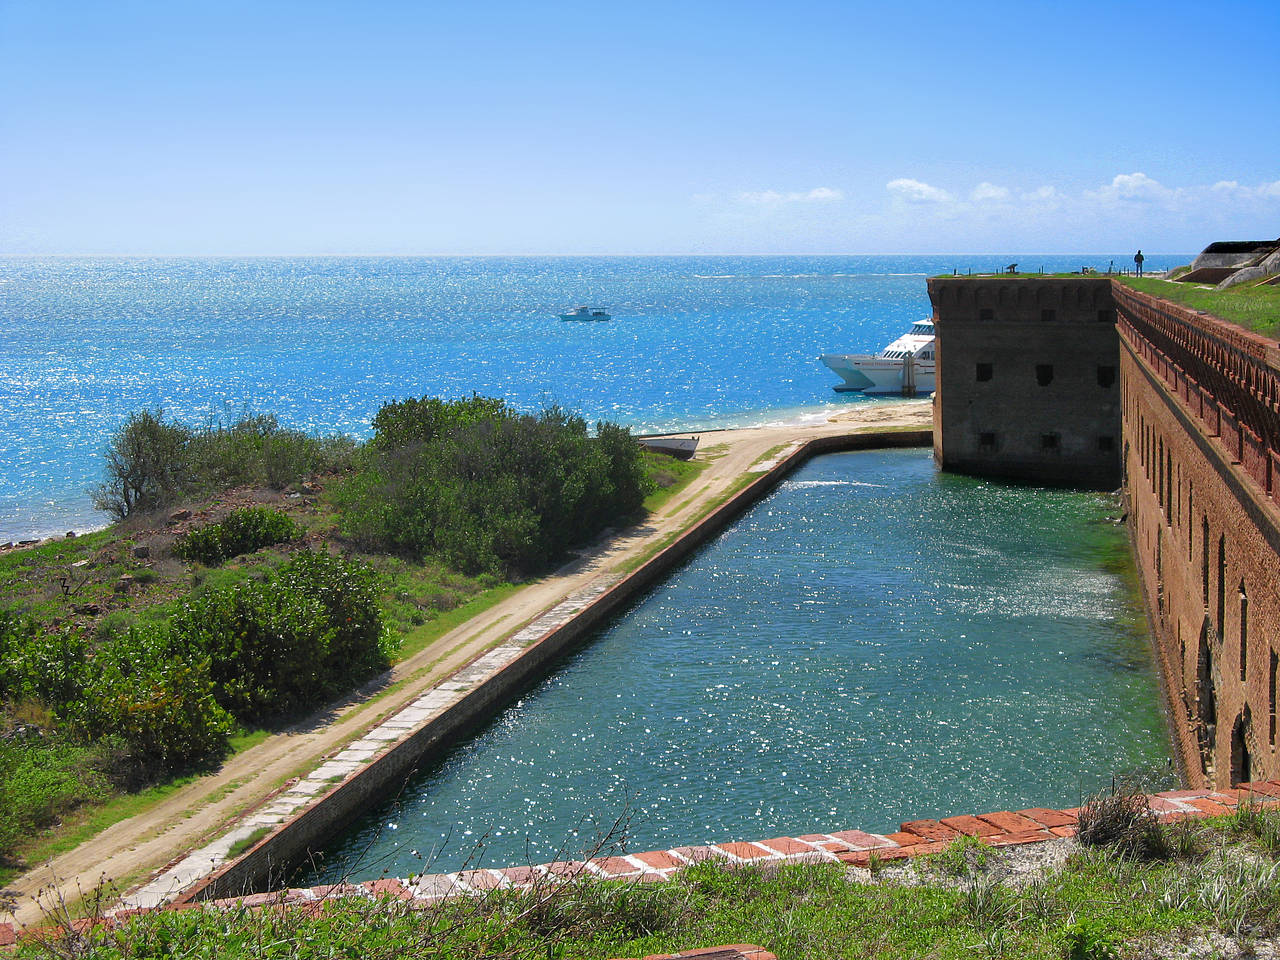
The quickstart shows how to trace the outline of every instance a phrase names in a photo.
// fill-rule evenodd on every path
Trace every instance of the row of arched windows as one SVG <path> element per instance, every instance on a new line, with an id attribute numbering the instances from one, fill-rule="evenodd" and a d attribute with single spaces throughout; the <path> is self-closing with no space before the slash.
<path id="1" fill-rule="evenodd" d="M 1250 638 L 1251 622 L 1249 590 L 1245 577 L 1230 577 L 1228 528 L 1210 514 L 1207 492 L 1197 492 L 1190 470 L 1185 470 L 1174 444 L 1155 423 L 1148 419 L 1130 380 L 1126 376 L 1121 383 L 1126 457 L 1125 468 L 1129 484 L 1144 482 L 1160 509 L 1154 528 L 1157 575 L 1157 602 L 1161 618 L 1168 616 L 1163 583 L 1163 545 L 1185 551 L 1189 572 L 1199 560 L 1199 585 L 1203 611 L 1202 637 L 1196 663 L 1188 667 L 1184 640 L 1181 644 L 1184 688 L 1195 688 L 1202 726 L 1216 712 L 1204 706 L 1218 701 L 1206 664 L 1216 659 L 1205 646 L 1209 642 L 1223 654 L 1231 648 L 1236 662 L 1232 678 L 1244 684 L 1251 668 L 1250 643 L 1257 645 L 1258 637 Z M 1280 655 L 1268 643 L 1265 664 L 1268 707 L 1267 744 L 1274 751 L 1277 737 L 1277 688 L 1280 683 Z M 1247 707 L 1233 725 L 1230 756 L 1233 780 L 1252 767 L 1246 738 L 1255 735 Z M 1135 511 L 1135 527 L 1142 536 L 1143 526 Z M 1188 669 L 1196 674 L 1188 684 Z M 1183 632 L 1180 623 L 1177 632 L 1180 639 Z"/>

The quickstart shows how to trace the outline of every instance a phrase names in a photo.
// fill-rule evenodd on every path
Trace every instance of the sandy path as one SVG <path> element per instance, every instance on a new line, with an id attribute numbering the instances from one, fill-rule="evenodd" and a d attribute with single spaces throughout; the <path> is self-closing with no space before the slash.
<path id="1" fill-rule="evenodd" d="M 818 424 L 760 427 L 703 434 L 700 452 L 709 451 L 714 460 L 694 482 L 641 525 L 622 532 L 550 576 L 534 582 L 446 634 L 393 668 L 389 681 L 403 686 L 375 700 L 376 690 L 357 695 L 237 755 L 216 772 L 187 785 L 140 814 L 116 824 L 64 854 L 14 880 L 6 890 L 18 899 L 16 918 L 20 923 L 38 922 L 43 914 L 33 899 L 39 889 L 55 883 L 71 897 L 90 890 L 103 878 L 121 889 L 135 885 L 189 851 L 208 842 L 252 810 L 289 779 L 305 773 L 386 716 L 412 700 L 518 628 L 696 518 L 706 504 L 720 496 L 764 454 L 780 445 L 863 427 L 910 425 L 924 427 L 932 423 L 929 401 L 859 405 Z"/>

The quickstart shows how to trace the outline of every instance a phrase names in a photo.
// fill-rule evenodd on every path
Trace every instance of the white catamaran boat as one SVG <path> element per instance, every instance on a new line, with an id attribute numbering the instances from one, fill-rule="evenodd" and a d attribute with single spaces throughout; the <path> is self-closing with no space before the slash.
<path id="1" fill-rule="evenodd" d="M 558 315 L 561 321 L 608 321 L 612 319 L 610 314 L 602 308 L 585 306 L 579 306 L 570 312 Z"/>
<path id="2" fill-rule="evenodd" d="M 827 354 L 820 357 L 821 362 L 840 376 L 845 382 L 834 387 L 837 392 L 859 391 L 869 394 L 898 394 L 905 395 L 926 394 L 935 390 L 935 333 L 932 319 L 914 321 L 909 332 L 901 336 L 876 355 Z"/>

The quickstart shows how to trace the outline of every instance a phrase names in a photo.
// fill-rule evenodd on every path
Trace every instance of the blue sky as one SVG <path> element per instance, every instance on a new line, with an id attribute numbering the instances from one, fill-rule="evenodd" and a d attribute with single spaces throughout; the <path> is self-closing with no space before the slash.
<path id="1" fill-rule="evenodd" d="M 0 2 L 0 254 L 379 254 L 812 253 L 1195 250 L 1214 238 L 1280 236 L 1280 3 L 1089 3 L 603 3 L 265 2 Z"/>

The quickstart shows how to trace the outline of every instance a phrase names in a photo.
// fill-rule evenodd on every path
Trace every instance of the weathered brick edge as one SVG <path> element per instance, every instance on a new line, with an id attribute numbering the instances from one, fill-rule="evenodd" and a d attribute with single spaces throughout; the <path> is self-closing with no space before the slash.
<path id="1" fill-rule="evenodd" d="M 497 889 L 527 889 L 538 883 L 565 881 L 583 877 L 660 883 L 691 864 L 714 859 L 737 865 L 777 866 L 788 863 L 831 862 L 866 868 L 873 859 L 885 862 L 940 852 L 964 835 L 994 847 L 1018 846 L 1075 836 L 1079 809 L 1034 808 L 909 821 L 892 834 L 877 834 L 854 829 L 757 841 L 737 841 L 610 856 L 589 860 L 482 869 L 284 890 L 209 900 L 176 902 L 160 909 L 172 910 L 318 906 L 337 896 L 391 898 L 428 904 L 450 897 L 480 894 Z M 1265 807 L 1280 807 L 1280 780 L 1245 783 L 1231 789 L 1170 790 L 1147 796 L 1148 807 L 1164 822 L 1229 814 L 1244 800 Z M 772 955 L 753 946 L 735 945 L 664 956 L 670 958 L 732 956 L 735 949 L 750 960 L 768 960 Z M 0 923 L 0 946 L 12 946 L 16 936 L 13 924 Z M 104 922 L 117 923 L 148 910 L 119 910 Z"/>

